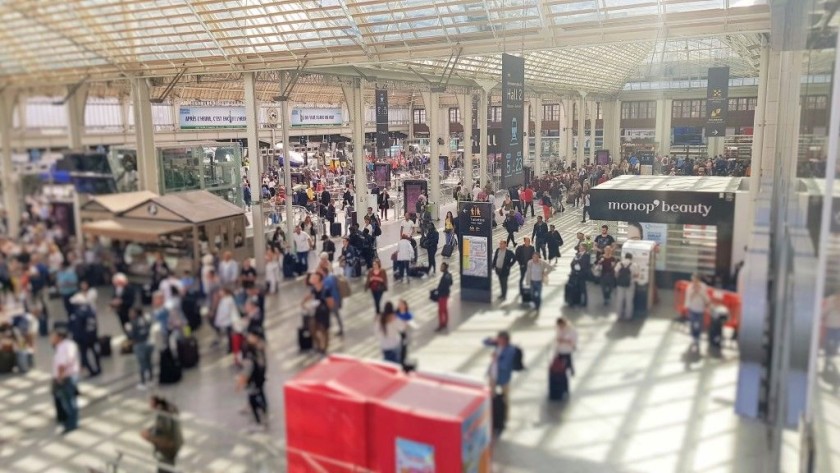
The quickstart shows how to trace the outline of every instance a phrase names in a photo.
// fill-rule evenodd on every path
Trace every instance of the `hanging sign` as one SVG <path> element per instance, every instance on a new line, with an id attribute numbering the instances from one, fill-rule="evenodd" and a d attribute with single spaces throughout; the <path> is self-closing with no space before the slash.
<path id="1" fill-rule="evenodd" d="M 386 89 L 376 89 L 375 96 L 376 104 L 375 108 L 376 120 L 376 147 L 378 151 L 383 152 L 388 149 L 390 145 L 388 136 L 389 128 L 388 94 Z"/>
<path id="2" fill-rule="evenodd" d="M 726 120 L 728 109 L 728 99 L 729 67 L 716 67 L 708 69 L 706 112 L 707 112 L 706 133 L 706 138 L 724 137 L 726 130 Z"/>
<path id="3" fill-rule="evenodd" d="M 502 104 L 501 151 L 503 157 L 502 168 L 502 187 L 506 189 L 524 184 L 523 133 L 524 127 L 528 125 L 520 122 L 523 120 L 524 104 L 524 58 L 502 54 Z"/>
<path id="4" fill-rule="evenodd" d="M 339 126 L 343 124 L 343 112 L 341 108 L 316 108 L 294 107 L 291 113 L 291 126 L 295 127 L 300 126 Z"/>
<path id="5" fill-rule="evenodd" d="M 194 129 L 227 128 L 246 128 L 246 115 L 244 106 L 180 106 L 179 111 L 179 125 L 181 130 Z"/>

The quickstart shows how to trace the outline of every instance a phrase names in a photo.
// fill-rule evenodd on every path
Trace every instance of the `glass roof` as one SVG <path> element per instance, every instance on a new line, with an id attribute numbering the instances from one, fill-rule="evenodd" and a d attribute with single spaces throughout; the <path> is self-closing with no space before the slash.
<path id="1" fill-rule="evenodd" d="M 0 83 L 31 84 L 69 83 L 86 77 L 92 80 L 110 80 L 138 74 L 147 77 L 173 75 L 183 70 L 190 74 L 221 73 L 234 71 L 291 69 L 306 63 L 306 67 L 393 63 L 401 60 L 432 70 L 459 48 L 468 59 L 459 64 L 459 75 L 479 74 L 488 67 L 497 69 L 498 59 L 485 58 L 502 50 L 547 51 L 527 54 L 534 64 L 528 73 L 538 79 L 574 87 L 591 82 L 595 90 L 619 89 L 628 75 L 635 77 L 640 72 L 634 68 L 652 51 L 651 29 L 690 28 L 695 35 L 703 35 L 704 21 L 714 28 L 732 28 L 734 32 L 769 29 L 768 0 L 261 0 L 0 0 Z M 576 45 L 577 38 L 596 38 L 602 32 L 617 36 L 611 41 L 587 39 Z M 666 51 L 664 63 L 682 60 L 676 50 Z M 586 81 L 575 80 L 575 70 L 589 76 Z M 680 14 L 693 14 L 690 23 Z"/>

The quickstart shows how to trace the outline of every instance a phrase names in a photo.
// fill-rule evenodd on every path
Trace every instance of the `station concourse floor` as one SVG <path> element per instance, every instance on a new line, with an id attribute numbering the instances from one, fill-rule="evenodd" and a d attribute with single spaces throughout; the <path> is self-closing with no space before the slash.
<path id="1" fill-rule="evenodd" d="M 436 286 L 438 277 L 391 285 L 383 300 L 407 299 L 419 327 L 413 334 L 409 357 L 417 360 L 421 370 L 455 372 L 483 380 L 491 355 L 480 341 L 502 329 L 511 330 L 513 342 L 523 347 L 527 370 L 514 376 L 508 427 L 493 447 L 494 473 L 556 472 L 605 473 L 656 472 L 730 472 L 747 473 L 764 471 L 766 429 L 760 424 L 739 418 L 733 411 L 738 366 L 735 343 L 728 343 L 721 358 L 703 357 L 696 360 L 686 355 L 690 340 L 685 327 L 674 322 L 670 291 L 660 293 L 660 302 L 646 318 L 631 322 L 616 322 L 614 307 L 604 307 L 598 286 L 589 286 L 590 305 L 585 309 L 568 309 L 562 301 L 576 231 L 598 232 L 599 222 L 580 223 L 580 211 L 569 207 L 565 213 L 551 219 L 564 237 L 563 255 L 544 290 L 544 306 L 538 315 L 515 299 L 518 270 L 513 270 L 509 300 L 484 304 L 461 302 L 457 267 L 450 305 L 450 332 L 439 335 L 432 333 L 437 323 L 436 305 L 428 300 L 429 290 Z M 81 429 L 65 436 L 57 435 L 49 386 L 50 347 L 40 338 L 36 369 L 25 375 L 0 376 L 0 472 L 87 472 L 88 466 L 104 470 L 106 460 L 115 458 L 117 450 L 125 452 L 120 471 L 154 471 L 148 464 L 152 452 L 137 433 L 152 422 L 145 392 L 135 389 L 138 380 L 134 357 L 117 355 L 104 359 L 104 375 L 81 383 Z M 181 472 L 285 472 L 282 384 L 297 372 L 320 359 L 316 355 L 298 354 L 295 331 L 300 322 L 299 301 L 305 292 L 302 281 L 284 281 L 279 296 L 268 296 L 266 328 L 269 356 L 268 391 L 271 428 L 265 433 L 245 434 L 251 416 L 238 413 L 246 403 L 245 394 L 235 391 L 235 373 L 230 357 L 211 347 L 211 330 L 204 326 L 199 332 L 202 359 L 199 368 L 185 371 L 181 383 L 157 390 L 178 405 L 182 413 L 185 442 L 177 461 Z M 570 318 L 579 330 L 579 348 L 575 356 L 576 375 L 571 380 L 571 398 L 563 404 L 547 402 L 547 370 L 551 355 L 555 318 L 562 314 Z M 380 359 L 373 333 L 373 300 L 355 281 L 353 295 L 344 302 L 345 337 L 331 336 L 330 352 Z M 388 268 L 399 225 L 392 219 L 383 225 L 379 256 Z M 101 333 L 119 334 L 114 316 L 104 306 L 99 313 Z M 535 219 L 530 217 L 517 239 L 530 232 Z M 505 234 L 500 225 L 494 232 L 494 247 Z M 100 302 L 109 300 L 108 288 L 100 288 Z M 64 314 L 57 305 L 53 314 Z M 450 261 L 457 266 L 457 253 Z"/>

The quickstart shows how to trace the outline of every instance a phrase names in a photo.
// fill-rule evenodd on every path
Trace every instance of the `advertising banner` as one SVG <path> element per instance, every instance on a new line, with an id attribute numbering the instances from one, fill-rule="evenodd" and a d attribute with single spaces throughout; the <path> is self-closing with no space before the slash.
<path id="1" fill-rule="evenodd" d="M 381 187 L 390 187 L 391 170 L 392 171 L 391 165 L 387 163 L 374 163 L 374 180 L 377 185 Z"/>
<path id="2" fill-rule="evenodd" d="M 502 155 L 502 187 L 506 189 L 523 184 L 524 180 L 523 169 L 524 165 L 523 154 L 523 131 L 528 124 L 522 123 L 524 108 L 524 58 L 502 54 L 502 121 L 500 137 L 501 141 L 500 148 Z"/>
<path id="3" fill-rule="evenodd" d="M 707 96 L 706 109 L 707 114 L 706 133 L 706 138 L 721 137 L 725 136 L 726 126 L 726 120 L 728 109 L 728 95 L 729 67 L 716 67 L 708 70 Z"/>
<path id="4" fill-rule="evenodd" d="M 246 128 L 246 115 L 244 106 L 180 106 L 179 113 L 179 126 L 181 130 L 196 129 L 227 128 Z"/>
<path id="5" fill-rule="evenodd" d="M 388 134 L 389 130 L 388 125 L 389 116 L 388 103 L 388 94 L 386 89 L 376 89 L 375 95 L 376 103 L 375 111 L 376 117 L 376 141 L 377 155 L 386 151 L 390 146 Z"/>
<path id="6" fill-rule="evenodd" d="M 310 108 L 294 107 L 291 113 L 291 126 L 338 126 L 343 125 L 343 112 L 342 108 Z"/>
<path id="7" fill-rule="evenodd" d="M 731 224 L 734 215 L 735 193 L 699 192 L 647 191 L 607 189 L 596 188 L 591 189 L 591 201 L 590 214 L 592 219 L 602 220 L 707 225 Z"/>
<path id="8" fill-rule="evenodd" d="M 396 472 L 425 473 L 435 473 L 435 462 L 434 447 L 427 444 L 408 440 L 401 438 L 396 438 Z"/>
<path id="9" fill-rule="evenodd" d="M 461 300 L 492 303 L 492 285 L 491 262 L 493 249 L 492 244 L 492 208 L 490 202 L 459 202 L 458 209 L 459 227 L 461 231 L 460 247 Z"/>
<path id="10" fill-rule="evenodd" d="M 658 247 L 657 256 L 655 263 L 655 270 L 665 270 L 668 229 L 668 224 L 652 223 L 640 222 L 638 230 L 642 231 L 638 238 L 640 240 L 644 240 L 656 242 Z M 632 227 L 628 233 L 628 240 L 631 235 L 629 233 L 633 231 Z M 634 225 L 631 223 L 631 227 Z"/>
<path id="11" fill-rule="evenodd" d="M 407 212 L 415 212 L 416 204 L 420 196 L 426 192 L 428 188 L 428 182 L 424 180 L 408 180 L 403 182 L 403 190 L 404 194 L 403 203 L 404 201 L 403 215 Z"/>

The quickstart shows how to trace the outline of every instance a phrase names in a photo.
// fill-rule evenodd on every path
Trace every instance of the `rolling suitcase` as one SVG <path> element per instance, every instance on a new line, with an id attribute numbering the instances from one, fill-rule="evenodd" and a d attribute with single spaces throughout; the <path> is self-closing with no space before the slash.
<path id="1" fill-rule="evenodd" d="M 558 356 L 554 360 L 550 366 L 549 371 L 549 392 L 548 396 L 550 401 L 562 401 L 568 394 L 568 380 L 566 360 Z"/>
<path id="2" fill-rule="evenodd" d="M 444 246 L 441 251 L 441 256 L 446 257 L 451 257 L 453 253 L 454 249 L 454 240 L 448 244 L 444 245 Z"/>
<path id="3" fill-rule="evenodd" d="M 295 271 L 297 263 L 295 258 L 289 253 L 285 253 L 283 257 L 282 269 L 284 278 L 295 278 Z"/>
<path id="4" fill-rule="evenodd" d="M 342 227 L 340 222 L 335 222 L 330 225 L 330 235 L 333 237 L 337 237 L 341 236 L 342 232 Z"/>
<path id="5" fill-rule="evenodd" d="M 167 348 L 160 353 L 159 384 L 164 385 L 177 383 L 181 380 L 182 374 L 182 368 L 180 363 L 174 356 L 171 350 Z"/>
<path id="6" fill-rule="evenodd" d="M 531 287 L 523 287 L 521 291 L 522 304 L 523 303 L 529 303 L 533 302 L 533 295 Z"/>
<path id="7" fill-rule="evenodd" d="M 203 321 L 201 315 L 200 306 L 197 293 L 193 292 L 189 292 L 182 298 L 182 311 L 192 332 L 195 332 L 202 325 Z"/>
<path id="8" fill-rule="evenodd" d="M 108 357 L 112 355 L 111 336 L 109 335 L 103 335 L 98 338 L 97 342 L 99 354 L 102 357 Z"/>
<path id="9" fill-rule="evenodd" d="M 581 300 L 580 287 L 579 288 L 580 281 L 579 277 L 572 275 L 569 279 L 565 286 L 564 293 L 564 298 L 567 305 L 572 306 L 580 305 Z"/>
<path id="10" fill-rule="evenodd" d="M 311 321 L 311 316 L 305 315 L 302 322 L 302 326 L 298 328 L 298 342 L 299 350 L 302 352 L 311 350 L 314 347 L 312 334 L 310 329 Z"/>
<path id="11" fill-rule="evenodd" d="M 494 434 L 498 435 L 502 433 L 505 428 L 506 422 L 506 406 L 504 400 L 503 395 L 499 393 L 494 393 L 492 400 L 492 426 Z"/>
<path id="12" fill-rule="evenodd" d="M 0 374 L 11 373 L 14 369 L 17 364 L 17 358 L 15 352 L 12 350 L 1 349 L 0 352 Z"/>
<path id="13" fill-rule="evenodd" d="M 198 343 L 195 337 L 190 336 L 178 340 L 177 343 L 178 358 L 182 368 L 187 369 L 192 368 L 198 365 L 200 357 Z"/>

